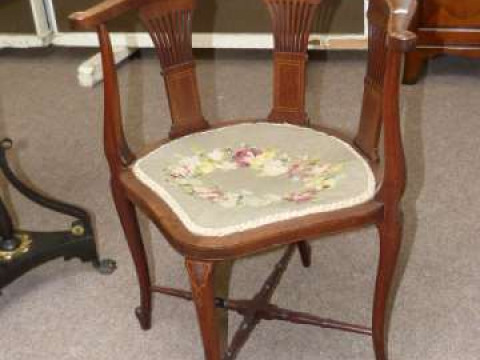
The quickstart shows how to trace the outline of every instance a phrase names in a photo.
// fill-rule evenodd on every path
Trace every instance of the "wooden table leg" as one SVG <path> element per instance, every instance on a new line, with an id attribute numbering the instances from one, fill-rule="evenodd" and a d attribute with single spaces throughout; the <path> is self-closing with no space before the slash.
<path id="1" fill-rule="evenodd" d="M 405 57 L 404 67 L 403 82 L 405 84 L 411 85 L 416 84 L 426 69 L 428 61 L 429 55 L 425 53 L 420 50 L 415 50 L 406 54 Z"/>

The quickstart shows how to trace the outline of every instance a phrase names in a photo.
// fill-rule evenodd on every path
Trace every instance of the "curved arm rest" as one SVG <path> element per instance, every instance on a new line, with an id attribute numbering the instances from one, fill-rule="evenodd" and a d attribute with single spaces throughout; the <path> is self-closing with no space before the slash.
<path id="1" fill-rule="evenodd" d="M 74 13 L 69 16 L 70 23 L 73 29 L 92 29 L 103 23 L 104 23 L 128 11 L 136 8 L 149 2 L 151 0 L 104 0 L 104 1 L 88 9 L 89 10 Z"/>
<path id="2" fill-rule="evenodd" d="M 386 0 L 390 10 L 390 18 L 388 22 L 388 42 L 389 46 L 398 51 L 405 52 L 411 50 L 415 47 L 417 35 L 409 30 L 413 18 L 416 12 L 417 4 L 417 0 Z"/>

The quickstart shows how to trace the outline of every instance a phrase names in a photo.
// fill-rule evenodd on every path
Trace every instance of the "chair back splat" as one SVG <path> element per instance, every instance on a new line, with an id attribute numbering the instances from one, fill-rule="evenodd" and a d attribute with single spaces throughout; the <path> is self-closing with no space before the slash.
<path id="1" fill-rule="evenodd" d="M 305 71 L 307 59 L 306 53 L 311 29 L 318 7 L 322 0 L 264 0 L 271 16 L 274 40 L 274 75 L 273 108 L 268 118 L 274 122 L 286 122 L 299 125 L 307 125 L 308 117 L 305 111 Z"/>
<path id="2" fill-rule="evenodd" d="M 192 50 L 192 16 L 196 4 L 196 0 L 177 0 L 173 1 L 156 1 L 140 7 L 139 16 L 150 34 L 162 67 L 172 120 L 172 127 L 170 133 L 171 138 L 179 137 L 190 133 L 208 128 L 208 124 L 205 120 L 202 113 Z"/>

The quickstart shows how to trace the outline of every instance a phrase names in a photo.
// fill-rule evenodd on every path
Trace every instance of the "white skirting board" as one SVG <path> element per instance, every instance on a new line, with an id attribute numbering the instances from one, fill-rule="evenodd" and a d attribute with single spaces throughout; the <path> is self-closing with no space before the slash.
<path id="1" fill-rule="evenodd" d="M 273 46 L 273 38 L 271 34 L 241 33 L 194 33 L 192 41 L 195 48 L 241 49 L 271 49 Z M 367 45 L 367 36 L 363 33 L 361 34 L 331 34 L 327 35 L 317 34 L 310 35 L 309 47 L 312 49 L 365 49 Z M 58 46 L 85 47 L 94 47 L 98 46 L 97 34 L 93 33 L 64 33 L 60 32 L 55 34 L 51 44 Z M 113 46 L 127 47 L 132 48 L 152 48 L 153 44 L 150 37 L 147 33 L 112 33 L 111 36 Z"/>
<path id="2" fill-rule="evenodd" d="M 8 34 L 0 34 L 0 48 L 28 48 L 43 47 L 48 46 L 51 42 L 51 38 L 50 36 L 42 38 L 36 35 L 24 34 L 26 35 Z"/>

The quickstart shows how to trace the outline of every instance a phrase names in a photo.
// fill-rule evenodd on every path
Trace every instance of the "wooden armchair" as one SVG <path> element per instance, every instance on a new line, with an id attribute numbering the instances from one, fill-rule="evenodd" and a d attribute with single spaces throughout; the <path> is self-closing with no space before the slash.
<path id="1" fill-rule="evenodd" d="M 321 0 L 264 0 L 272 17 L 274 42 L 274 75 L 273 108 L 267 118 L 211 126 L 202 114 L 192 51 L 191 24 L 196 0 L 108 0 L 86 11 L 73 14 L 70 19 L 76 28 L 96 28 L 99 37 L 104 71 L 105 107 L 105 152 L 111 172 L 112 193 L 136 268 L 140 286 L 141 303 L 136 313 L 143 330 L 151 327 L 151 294 L 157 292 L 194 301 L 207 360 L 233 359 L 261 319 L 275 319 L 359 333 L 372 336 L 377 360 L 386 360 L 386 306 L 401 240 L 402 218 L 399 205 L 405 186 L 405 167 L 398 108 L 400 67 L 403 53 L 415 46 L 415 35 L 407 31 L 415 6 L 415 0 L 371 0 L 369 11 L 369 51 L 361 118 L 357 136 L 352 140 L 318 127 L 310 127 L 305 108 L 305 79 L 306 53 L 310 27 Z M 299 250 L 304 266 L 309 267 L 311 260 L 309 241 L 318 239 L 325 234 L 355 229 L 372 224 L 378 227 L 380 251 L 371 328 L 321 318 L 313 315 L 280 308 L 269 302 L 295 249 Z M 124 138 L 116 73 L 106 22 L 129 10 L 137 11 L 152 37 L 164 75 L 172 122 L 169 139 L 139 157 L 131 152 Z M 135 211 L 135 205 L 147 214 L 174 248 L 185 257 L 191 284 L 191 292 L 151 284 L 147 262 Z M 252 300 L 233 300 L 228 298 L 228 282 L 233 259 L 279 247 L 287 247 L 284 255 L 262 288 Z M 229 347 L 226 333 L 227 309 L 245 316 Z M 382 129 L 384 134 L 383 167 L 380 168 L 379 140 Z"/>

